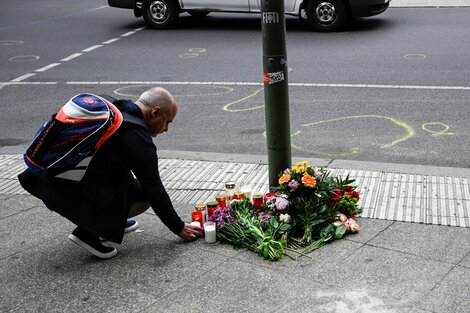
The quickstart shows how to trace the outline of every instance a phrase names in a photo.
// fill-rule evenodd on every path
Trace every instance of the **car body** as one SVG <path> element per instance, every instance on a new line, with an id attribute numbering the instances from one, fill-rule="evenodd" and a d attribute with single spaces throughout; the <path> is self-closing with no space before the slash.
<path id="1" fill-rule="evenodd" d="M 149 26 L 157 29 L 173 27 L 180 13 L 187 12 L 194 16 L 204 16 L 212 12 L 225 12 L 258 13 L 261 11 L 261 0 L 108 0 L 109 6 L 118 8 L 133 9 L 136 17 L 142 16 Z M 385 11 L 389 6 L 390 0 L 284 0 L 285 15 L 297 16 L 300 19 L 306 19 L 308 23 L 314 30 L 321 31 L 335 31 L 343 28 L 346 22 L 349 17 L 364 17 L 376 15 Z"/>

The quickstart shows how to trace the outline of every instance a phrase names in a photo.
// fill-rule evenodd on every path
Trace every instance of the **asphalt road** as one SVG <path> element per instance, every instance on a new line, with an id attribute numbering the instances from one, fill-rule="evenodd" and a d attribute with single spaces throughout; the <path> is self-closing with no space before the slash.
<path id="1" fill-rule="evenodd" d="M 180 109 L 169 133 L 157 137 L 158 149 L 253 154 L 266 154 L 266 149 L 262 81 L 262 48 L 259 18 L 255 15 L 213 14 L 199 20 L 182 14 L 178 28 L 162 31 L 147 29 L 142 20 L 134 18 L 132 11 L 107 7 L 107 1 L 88 0 L 67 2 L 55 0 L 38 1 L 27 0 L 19 2 L 3 2 L 0 17 L 0 153 L 22 153 L 39 125 L 72 96 L 82 92 L 104 93 L 134 99 L 151 85 L 162 84 L 176 95 Z M 287 19 L 287 52 L 290 70 L 289 77 L 290 120 L 292 139 L 292 155 L 310 159 L 327 158 L 459 167 L 470 167 L 469 145 L 470 53 L 470 8 L 391 8 L 379 16 L 355 21 L 342 33 L 314 33 L 291 17 Z"/>

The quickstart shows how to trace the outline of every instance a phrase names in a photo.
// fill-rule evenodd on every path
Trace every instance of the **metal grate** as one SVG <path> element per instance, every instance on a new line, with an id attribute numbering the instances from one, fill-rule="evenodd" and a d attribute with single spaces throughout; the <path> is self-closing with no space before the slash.
<path id="1" fill-rule="evenodd" d="M 465 227 L 470 227 L 470 192 L 468 178 L 464 177 L 454 177 L 380 171 L 331 169 L 332 175 L 348 176 L 356 180 L 361 196 L 359 205 L 363 210 L 362 216 L 369 218 Z M 264 164 L 259 164 L 236 162 L 223 162 L 201 161 L 178 159 L 160 159 L 160 171 L 163 181 L 172 200 L 176 203 L 204 203 L 214 199 L 216 194 L 223 190 L 226 181 L 235 181 L 238 187 L 249 185 L 254 192 L 264 193 L 268 191 L 268 166 Z M 17 174 L 25 168 L 21 155 L 0 155 L 0 194 L 26 194 L 16 179 Z"/>

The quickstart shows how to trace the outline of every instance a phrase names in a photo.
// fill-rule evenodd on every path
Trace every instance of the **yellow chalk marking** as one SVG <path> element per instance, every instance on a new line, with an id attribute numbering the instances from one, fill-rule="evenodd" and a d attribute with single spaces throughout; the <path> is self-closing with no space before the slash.
<path id="1" fill-rule="evenodd" d="M 421 126 L 423 130 L 427 131 L 433 134 L 431 135 L 436 137 L 440 136 L 449 135 L 454 135 L 454 133 L 453 132 L 449 132 L 450 127 L 447 125 L 443 123 L 439 122 L 429 122 L 431 123 L 426 123 Z M 436 127 L 434 126 L 441 127 L 443 128 L 441 130 L 437 130 L 435 129 Z"/>
<path id="2" fill-rule="evenodd" d="M 305 127 L 326 123 L 331 122 L 351 119 L 366 118 L 374 118 L 385 119 L 390 121 L 406 130 L 406 135 L 396 140 L 386 144 L 382 145 L 381 148 L 385 149 L 397 144 L 405 141 L 409 139 L 415 135 L 414 129 L 406 123 L 402 121 L 390 117 L 375 115 L 359 115 L 357 116 L 351 116 L 343 117 L 316 122 L 304 124 Z"/>
<path id="3" fill-rule="evenodd" d="M 233 92 L 234 89 L 230 87 L 226 86 L 208 86 L 206 87 L 222 89 L 222 91 L 218 92 L 211 93 L 189 94 L 174 94 L 175 97 L 192 96 L 192 97 L 197 96 L 214 96 L 218 95 L 227 94 L 231 92 Z M 131 86 L 127 86 L 119 88 L 114 91 L 114 93 L 121 96 L 130 97 L 139 97 L 141 93 L 137 94 L 126 93 L 122 91 L 130 88 L 145 87 L 146 87 L 145 91 L 146 90 L 150 87 L 147 85 L 135 85 Z"/>
<path id="4" fill-rule="evenodd" d="M 196 53 L 201 53 L 206 52 L 206 49 L 202 48 L 192 48 L 187 51 L 191 52 Z"/>
<path id="5" fill-rule="evenodd" d="M 199 54 L 197 53 L 183 53 L 185 54 L 180 54 L 179 57 L 182 58 L 193 58 L 199 56 Z"/>
<path id="6" fill-rule="evenodd" d="M 237 112 L 248 111 L 257 109 L 265 107 L 262 105 L 254 107 L 242 109 L 230 109 L 231 106 L 238 103 L 242 102 L 257 95 L 258 93 L 264 89 L 264 87 L 257 90 L 253 93 L 247 96 L 232 102 L 227 104 L 223 107 L 223 110 L 229 112 Z"/>
<path id="7" fill-rule="evenodd" d="M 25 55 L 21 56 L 16 56 L 9 58 L 9 61 L 14 62 L 26 62 L 35 61 L 40 59 L 40 57 L 35 55 Z"/>

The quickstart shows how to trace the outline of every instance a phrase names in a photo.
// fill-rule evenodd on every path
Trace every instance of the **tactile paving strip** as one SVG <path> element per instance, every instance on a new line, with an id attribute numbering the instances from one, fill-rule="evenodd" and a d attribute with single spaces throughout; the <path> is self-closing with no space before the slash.
<path id="1" fill-rule="evenodd" d="M 362 216 L 370 218 L 464 227 L 470 227 L 470 192 L 468 178 L 464 177 L 452 177 L 378 171 L 335 169 L 330 169 L 332 175 L 345 177 L 347 175 L 356 180 L 361 196 L 359 206 L 363 209 Z M 268 166 L 264 164 L 255 164 L 249 163 L 200 161 L 177 159 L 160 159 L 160 171 L 163 181 L 172 200 L 176 203 L 205 203 L 215 198 L 216 194 L 224 190 L 225 181 L 235 181 L 238 186 L 249 185 L 254 192 L 264 193 L 268 191 Z M 25 168 L 21 155 L 0 155 L 0 194 L 27 194 L 18 183 L 16 176 Z"/>

